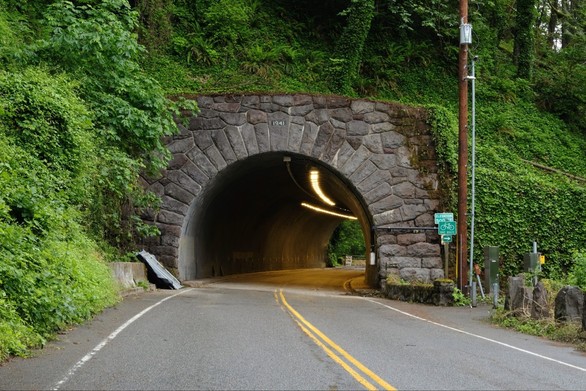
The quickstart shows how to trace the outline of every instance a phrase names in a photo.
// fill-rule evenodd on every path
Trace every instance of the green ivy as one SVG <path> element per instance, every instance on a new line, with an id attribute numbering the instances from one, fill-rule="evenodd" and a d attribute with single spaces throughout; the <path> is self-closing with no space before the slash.
<path id="1" fill-rule="evenodd" d="M 166 167 L 170 154 L 163 142 L 163 137 L 177 133 L 177 126 L 173 116 L 180 116 L 180 109 L 198 110 L 194 101 L 184 100 L 172 101 L 166 97 L 160 85 L 142 70 L 139 61 L 145 50 L 138 42 L 135 30 L 138 25 L 138 13 L 132 10 L 126 0 L 107 0 L 91 4 L 77 4 L 61 0 L 48 7 L 44 17 L 51 34 L 31 48 L 31 62 L 41 60 L 57 69 L 62 69 L 80 81 L 76 90 L 91 114 L 93 129 L 97 137 L 94 153 L 83 157 L 97 168 L 91 180 L 95 189 L 94 198 L 87 204 L 88 218 L 95 233 L 113 245 L 125 251 L 131 248 L 136 238 L 154 232 L 136 218 L 142 209 L 156 206 L 145 201 L 152 200 L 139 183 L 138 178 L 142 171 L 152 174 Z"/>
<path id="2" fill-rule="evenodd" d="M 43 8 L 45 28 L 35 32 L 38 38 L 33 45 L 31 36 L 21 39 L 25 44 L 0 58 L 7 63 L 7 70 L 0 73 L 0 228 L 0 360 L 11 354 L 24 355 L 29 347 L 37 346 L 59 329 L 86 319 L 119 299 L 105 257 L 129 249 L 137 236 L 154 234 L 153 228 L 144 224 L 137 216 L 144 208 L 156 206 L 157 198 L 145 192 L 137 180 L 142 170 L 157 170 L 165 166 L 169 153 L 160 139 L 177 131 L 174 116 L 180 117 L 182 108 L 196 110 L 194 102 L 182 100 L 172 101 L 165 97 L 161 86 L 143 72 L 138 62 L 144 50 L 136 41 L 137 14 L 122 0 L 76 3 L 60 1 Z M 7 26 L 5 13 L 0 12 L 0 26 Z M 43 25 L 37 19 L 30 24 Z M 8 41 L 18 40 L 9 34 Z M 40 15 L 36 9 L 30 15 Z"/>
<path id="3" fill-rule="evenodd" d="M 483 246 L 500 246 L 501 276 L 514 275 L 522 271 L 523 263 L 523 254 L 531 251 L 532 241 L 538 241 L 539 251 L 545 255 L 546 259 L 544 270 L 546 277 L 560 278 L 567 272 L 572 263 L 572 251 L 586 247 L 586 227 L 581 217 L 586 211 L 586 188 L 570 181 L 564 177 L 546 176 L 521 163 L 517 167 L 509 166 L 506 171 L 482 167 L 477 168 L 476 191 L 477 202 L 476 215 L 476 239 L 477 253 L 481 255 Z"/>
<path id="4" fill-rule="evenodd" d="M 583 290 L 586 290 L 586 251 L 575 251 L 572 255 L 573 261 L 574 263 L 571 268 L 570 273 L 570 282 L 575 285 L 579 287 Z"/>
<path id="5" fill-rule="evenodd" d="M 438 169 L 441 193 L 441 198 L 445 204 L 441 206 L 446 210 L 457 210 L 457 198 L 456 193 L 458 165 L 458 130 L 457 119 L 454 113 L 442 106 L 436 105 L 427 105 L 426 108 L 428 112 L 428 122 L 430 126 L 436 150 L 438 161 Z"/>
<path id="6" fill-rule="evenodd" d="M 515 43 L 518 51 L 517 62 L 517 75 L 521 78 L 530 80 L 532 78 L 534 66 L 534 35 L 535 21 L 537 17 L 537 0 L 517 0 L 516 21 L 516 36 Z"/>
<path id="7" fill-rule="evenodd" d="M 331 58 L 330 75 L 331 91 L 348 95 L 352 93 L 352 84 L 358 76 L 365 41 L 369 32 L 372 20 L 374 16 L 374 0 L 351 0 L 350 7 L 341 14 L 348 17 L 348 23 L 337 42 L 333 58 Z"/>

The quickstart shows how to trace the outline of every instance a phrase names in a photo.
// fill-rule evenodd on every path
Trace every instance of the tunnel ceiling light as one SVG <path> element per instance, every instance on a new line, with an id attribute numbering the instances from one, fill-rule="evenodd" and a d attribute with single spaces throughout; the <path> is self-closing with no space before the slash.
<path id="1" fill-rule="evenodd" d="M 315 170 L 311 170 L 310 173 L 310 181 L 313 189 L 322 201 L 331 206 L 334 206 L 335 204 L 332 200 L 325 195 L 321 189 L 319 182 L 319 171 Z"/>
<path id="2" fill-rule="evenodd" d="M 300 204 L 305 207 L 321 213 L 323 213 L 331 215 L 348 219 L 353 220 L 357 220 L 357 217 L 350 215 L 343 214 L 323 209 L 313 205 L 303 202 Z"/>

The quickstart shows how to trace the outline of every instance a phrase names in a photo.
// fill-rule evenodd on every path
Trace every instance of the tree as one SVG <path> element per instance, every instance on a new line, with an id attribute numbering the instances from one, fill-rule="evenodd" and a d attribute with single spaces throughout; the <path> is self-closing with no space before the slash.
<path id="1" fill-rule="evenodd" d="M 172 0 L 135 0 L 130 2 L 131 6 L 135 8 L 139 14 L 139 41 L 147 47 L 151 51 L 159 50 L 169 43 L 172 31 L 172 27 L 170 14 L 170 10 L 172 6 Z"/>
<path id="2" fill-rule="evenodd" d="M 161 137 L 176 133 L 177 127 L 172 114 L 178 112 L 178 105 L 166 98 L 162 87 L 142 70 L 139 61 L 145 49 L 137 41 L 138 12 L 132 10 L 126 0 L 103 0 L 95 5 L 87 4 L 76 5 L 68 1 L 60 0 L 51 5 L 45 13 L 45 20 L 50 32 L 48 36 L 33 47 L 31 61 L 40 61 L 67 72 L 80 81 L 79 93 L 91 111 L 94 128 L 99 140 L 99 174 L 94 183 L 98 188 L 97 199 L 88 202 L 89 216 L 95 230 L 118 247 L 131 246 L 135 234 L 151 232 L 135 214 L 135 208 L 150 206 L 148 200 L 153 200 L 137 182 L 142 170 L 152 173 L 166 167 L 170 154 Z M 185 102 L 187 108 L 195 109 L 195 102 Z"/>
<path id="3" fill-rule="evenodd" d="M 335 92 L 345 94 L 350 94 L 352 90 L 352 83 L 357 77 L 362 59 L 361 59 L 366 39 L 370 30 L 371 23 L 374 16 L 374 0 L 351 0 L 350 7 L 341 13 L 348 17 L 348 22 L 337 42 L 334 52 L 334 56 L 331 60 L 332 64 L 330 74 L 331 89 Z"/>
<path id="4" fill-rule="evenodd" d="M 347 255 L 360 255 L 365 254 L 365 247 L 364 238 L 360 224 L 356 221 L 350 220 L 345 220 L 334 230 L 328 246 L 328 257 L 332 265 L 335 265 L 340 257 Z"/>
<path id="5" fill-rule="evenodd" d="M 535 53 L 534 52 L 534 31 L 536 20 L 536 0 L 517 0 L 516 23 L 515 44 L 515 48 L 517 68 L 517 76 L 524 79 L 531 79 L 533 73 Z"/>

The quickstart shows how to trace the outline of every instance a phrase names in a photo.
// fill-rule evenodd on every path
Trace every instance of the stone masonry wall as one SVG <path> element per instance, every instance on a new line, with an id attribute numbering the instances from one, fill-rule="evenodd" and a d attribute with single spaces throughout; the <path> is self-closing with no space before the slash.
<path id="1" fill-rule="evenodd" d="M 429 227 L 434 225 L 433 216 L 439 206 L 438 183 L 435 150 L 426 120 L 428 116 L 424 110 L 393 103 L 356 100 L 333 96 L 287 95 L 229 95 L 225 96 L 201 96 L 197 98 L 201 113 L 191 119 L 187 128 L 180 125 L 181 133 L 167 140 L 173 158 L 161 179 L 148 181 L 145 185 L 163 198 L 162 210 L 155 216 L 145 217 L 160 228 L 162 235 L 144 244 L 171 270 L 180 270 L 178 263 L 182 230 L 189 219 L 188 211 L 206 184 L 220 171 L 229 165 L 253 155 L 271 151 L 293 152 L 314 158 L 333 168 L 352 183 L 366 204 L 374 227 Z M 377 229 L 376 235 L 377 272 L 380 280 L 393 272 L 408 280 L 415 279 L 429 281 L 443 276 L 439 239 L 435 232 L 413 233 L 407 231 L 397 234 L 384 229 Z"/>

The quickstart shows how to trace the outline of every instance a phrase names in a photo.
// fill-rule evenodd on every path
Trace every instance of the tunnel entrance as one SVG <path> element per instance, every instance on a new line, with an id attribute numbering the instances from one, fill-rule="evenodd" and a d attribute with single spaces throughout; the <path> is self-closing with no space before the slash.
<path id="1" fill-rule="evenodd" d="M 196 98 L 201 112 L 178 124 L 180 132 L 164 140 L 172 155 L 169 165 L 159 177 L 143 177 L 145 187 L 161 197 L 161 209 L 142 216 L 147 223 L 156 225 L 161 235 L 145 239 L 142 244 L 181 280 L 266 270 L 320 267 L 325 266 L 327 243 L 335 227 L 348 215 L 356 217 L 363 231 L 367 256 L 365 273 L 367 283 L 375 288 L 391 273 L 406 280 L 429 281 L 443 277 L 439 237 L 433 228 L 435 212 L 439 211 L 441 194 L 435 148 L 427 111 L 399 104 L 333 96 L 251 94 L 200 96 Z M 329 206 L 312 186 L 311 172 L 316 169 L 320 191 L 335 204 Z M 305 207 L 303 203 L 341 214 L 329 215 Z"/>
<path id="2" fill-rule="evenodd" d="M 370 250 L 372 222 L 361 199 L 353 185 L 334 169 L 315 159 L 298 154 L 281 152 L 268 152 L 237 161 L 225 168 L 206 184 L 190 208 L 179 248 L 179 268 L 184 280 L 272 270 L 325 267 L 327 263 L 327 247 L 332 234 L 338 225 L 346 219 L 356 219 L 362 228 L 366 249 Z"/>

